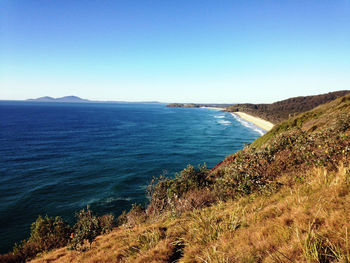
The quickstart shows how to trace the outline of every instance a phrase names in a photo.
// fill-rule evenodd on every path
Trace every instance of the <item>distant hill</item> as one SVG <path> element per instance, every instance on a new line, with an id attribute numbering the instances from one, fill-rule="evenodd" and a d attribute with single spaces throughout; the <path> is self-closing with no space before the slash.
<path id="1" fill-rule="evenodd" d="M 142 101 L 138 102 L 118 101 L 100 101 L 84 99 L 81 98 L 76 96 L 66 96 L 58 98 L 54 98 L 49 96 L 43 96 L 45 97 L 41 97 L 34 99 L 27 99 L 26 101 L 46 102 L 56 102 L 75 103 L 135 103 L 154 104 L 158 104 L 162 102 L 152 101 Z"/>
<path id="2" fill-rule="evenodd" d="M 324 104 L 350 93 L 350 90 L 344 90 L 342 91 L 330 92 L 330 93 L 312 96 L 303 96 L 291 98 L 270 104 L 236 104 L 228 107 L 226 111 L 232 112 L 236 112 L 238 111 L 247 113 L 261 118 L 269 121 L 275 124 L 288 119 L 290 117 L 300 113 L 308 111 L 322 104 Z"/>
<path id="3" fill-rule="evenodd" d="M 46 97 L 42 97 L 35 99 L 28 99 L 28 101 L 48 102 L 90 102 L 89 100 L 80 98 L 81 97 L 73 96 L 68 96 L 57 98 L 50 97 L 48 96 L 44 96 Z"/>

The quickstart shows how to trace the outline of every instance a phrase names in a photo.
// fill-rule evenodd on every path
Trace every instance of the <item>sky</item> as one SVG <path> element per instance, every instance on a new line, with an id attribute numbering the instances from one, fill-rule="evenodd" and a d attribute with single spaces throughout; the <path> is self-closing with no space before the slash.
<path id="1" fill-rule="evenodd" d="M 44 96 L 58 97 L 72 95 L 93 100 L 149 101 L 211 103 L 268 103 L 296 96 L 312 95 L 350 88 L 350 0 L 233 0 L 229 1 L 215 0 L 113 0 L 50 1 L 44 0 L 0 0 L 0 100 L 19 100 Z"/>

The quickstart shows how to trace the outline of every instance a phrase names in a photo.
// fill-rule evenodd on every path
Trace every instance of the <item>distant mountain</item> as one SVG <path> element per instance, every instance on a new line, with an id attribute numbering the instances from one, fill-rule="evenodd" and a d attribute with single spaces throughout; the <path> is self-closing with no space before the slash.
<path id="1" fill-rule="evenodd" d="M 89 102 L 89 100 L 80 98 L 81 97 L 73 96 L 64 96 L 66 97 L 58 98 L 55 100 L 58 102 Z"/>
<path id="2" fill-rule="evenodd" d="M 47 96 L 43 97 L 42 97 L 35 99 L 27 99 L 30 101 L 43 101 L 47 102 L 51 101 L 55 101 L 55 98 Z"/>
<path id="3" fill-rule="evenodd" d="M 75 96 L 66 96 L 58 98 L 54 98 L 49 96 L 43 96 L 45 97 L 41 97 L 34 99 L 27 99 L 27 101 L 44 102 L 56 102 L 75 103 L 137 103 L 154 104 L 158 104 L 162 102 L 152 101 L 141 101 L 137 102 L 117 101 L 99 101 L 83 99 L 79 97 Z"/>
<path id="4" fill-rule="evenodd" d="M 58 98 L 48 97 L 50 96 L 46 96 L 35 99 L 28 99 L 28 101 L 48 102 L 83 102 L 90 102 L 89 100 L 80 98 L 81 97 L 73 96 L 67 96 Z"/>

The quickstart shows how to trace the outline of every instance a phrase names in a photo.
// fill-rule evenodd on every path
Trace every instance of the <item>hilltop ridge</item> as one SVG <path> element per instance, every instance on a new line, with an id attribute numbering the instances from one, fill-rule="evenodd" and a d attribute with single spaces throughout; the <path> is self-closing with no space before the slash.
<path id="1" fill-rule="evenodd" d="M 271 104 L 237 104 L 227 107 L 227 111 L 231 112 L 235 112 L 239 111 L 244 112 L 271 122 L 275 124 L 285 120 L 292 116 L 312 109 L 318 106 L 326 103 L 336 99 L 350 93 L 350 90 L 345 90 L 341 91 L 331 92 L 324 94 L 309 96 L 303 96 L 291 98 L 284 100 L 275 102 Z"/>
<path id="2" fill-rule="evenodd" d="M 89 100 L 80 98 L 80 97 L 75 96 L 71 95 L 73 96 L 66 96 L 57 98 L 49 97 L 51 96 L 46 96 L 35 99 L 28 99 L 28 101 L 48 102 L 90 102 Z"/>
<path id="3" fill-rule="evenodd" d="M 154 101 L 139 101 L 135 102 L 127 101 L 105 101 L 91 100 L 80 98 L 81 97 L 70 95 L 72 96 L 65 96 L 63 97 L 55 98 L 48 96 L 41 97 L 34 99 L 28 99 L 25 101 L 45 102 L 53 102 L 72 103 L 136 103 L 155 104 L 159 104 L 162 102 Z"/>

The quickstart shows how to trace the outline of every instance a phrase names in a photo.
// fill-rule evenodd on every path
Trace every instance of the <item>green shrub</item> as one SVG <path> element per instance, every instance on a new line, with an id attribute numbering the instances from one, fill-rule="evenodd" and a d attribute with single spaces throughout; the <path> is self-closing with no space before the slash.
<path id="1" fill-rule="evenodd" d="M 70 244 L 70 248 L 77 250 L 81 249 L 82 248 L 85 241 L 89 241 L 90 246 L 90 248 L 93 241 L 101 232 L 101 228 L 99 222 L 98 217 L 94 215 L 92 211 L 91 211 L 88 206 L 85 211 L 85 209 L 83 209 L 76 215 L 77 219 L 77 223 L 75 224 L 73 228 L 74 230 Z"/>
<path id="2" fill-rule="evenodd" d="M 186 195 L 189 191 L 202 189 L 210 185 L 211 181 L 208 180 L 208 176 L 209 172 L 205 164 L 203 165 L 199 165 L 197 170 L 194 166 L 190 165 L 179 173 L 177 173 L 173 179 L 164 177 L 157 178 L 152 181 L 148 189 L 148 193 L 151 199 L 151 203 L 148 208 L 148 213 L 161 213 L 165 209 L 177 207 L 176 203 L 179 199 Z"/>
<path id="3" fill-rule="evenodd" d="M 208 185 L 209 183 L 207 179 L 208 170 L 205 164 L 203 165 L 199 165 L 197 170 L 191 165 L 189 165 L 183 170 L 178 174 L 176 175 L 176 179 L 167 193 L 169 198 L 170 198 L 175 195 L 179 197 L 183 196 L 182 195 L 190 190 L 195 189 L 200 189 Z"/>
<path id="4" fill-rule="evenodd" d="M 36 221 L 32 223 L 31 228 L 30 238 L 28 240 L 24 240 L 20 243 L 14 246 L 12 255 L 15 259 L 16 257 L 18 262 L 23 262 L 34 257 L 39 253 L 51 250 L 55 248 L 66 246 L 69 240 L 69 237 L 71 230 L 70 226 L 59 217 L 55 217 L 44 216 L 46 217 L 39 216 Z"/>
<path id="5" fill-rule="evenodd" d="M 39 216 L 35 222 L 31 226 L 31 234 L 28 242 L 32 242 L 38 245 L 39 249 L 42 251 L 47 251 L 56 248 L 65 246 L 67 244 L 71 230 L 70 226 L 65 222 L 63 221 L 61 217 L 54 217 L 56 218 L 46 216 L 44 217 Z"/>
<path id="6" fill-rule="evenodd" d="M 30 259 L 34 258 L 37 254 L 41 252 L 37 245 L 35 243 L 27 241 L 28 240 L 24 240 L 19 243 L 20 244 L 16 243 L 13 249 L 13 255 L 16 259 L 17 257 L 18 262 L 25 262 Z"/>
<path id="7" fill-rule="evenodd" d="M 80 250 L 84 249 L 84 242 L 88 242 L 90 246 L 94 240 L 98 235 L 107 233 L 111 232 L 115 224 L 115 220 L 113 215 L 109 214 L 99 217 L 93 214 L 93 212 L 87 207 L 86 209 L 82 209 L 77 215 L 76 213 L 77 221 L 73 228 L 73 232 L 71 235 L 71 239 L 69 249 Z"/>

